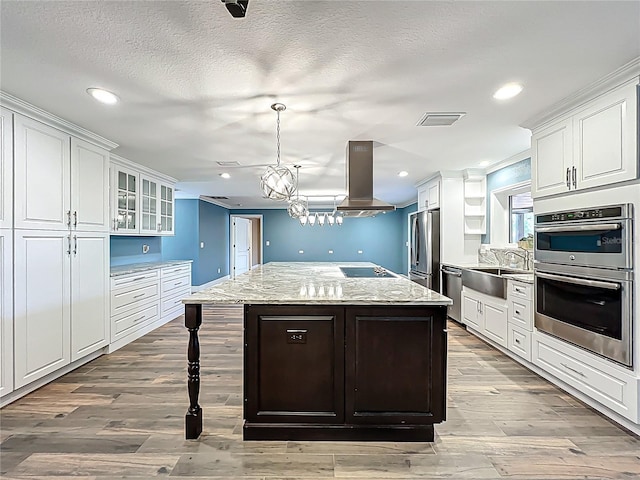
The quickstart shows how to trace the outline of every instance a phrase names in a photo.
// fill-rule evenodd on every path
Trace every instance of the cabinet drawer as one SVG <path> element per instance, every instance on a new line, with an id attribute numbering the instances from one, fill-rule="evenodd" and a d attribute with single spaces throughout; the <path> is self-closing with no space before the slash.
<path id="1" fill-rule="evenodd" d="M 161 268 L 161 275 L 163 279 L 166 278 L 176 276 L 180 276 L 191 273 L 191 264 L 184 264 L 182 265 L 176 265 L 168 267 Z"/>
<path id="2" fill-rule="evenodd" d="M 509 323 L 508 328 L 508 349 L 528 361 L 531 362 L 531 332 Z"/>
<path id="3" fill-rule="evenodd" d="M 512 299 L 510 302 L 510 322 L 529 331 L 532 331 L 532 327 L 531 302 L 529 301 L 517 299 Z"/>
<path id="4" fill-rule="evenodd" d="M 184 276 L 167 279 L 162 281 L 161 293 L 163 297 L 167 295 L 172 295 L 179 290 L 183 290 L 187 287 L 191 286 L 191 275 L 182 275 Z"/>
<path id="5" fill-rule="evenodd" d="M 119 316 L 113 318 L 112 324 L 114 329 L 113 333 L 114 337 L 112 341 L 131 333 L 145 324 L 150 323 L 160 318 L 159 313 L 159 302 L 154 302 L 140 309 L 136 309 Z"/>
<path id="6" fill-rule="evenodd" d="M 517 299 L 524 300 L 532 300 L 533 285 L 531 284 L 510 280 L 509 283 L 508 298 L 513 300 Z"/>
<path id="7" fill-rule="evenodd" d="M 190 295 L 190 288 L 186 288 L 176 291 L 171 297 L 167 298 L 163 298 L 161 302 L 161 315 L 163 316 L 170 311 L 176 309 L 180 305 L 182 305 L 182 299 Z"/>
<path id="8" fill-rule="evenodd" d="M 159 287 L 158 282 L 154 282 L 135 288 L 121 290 L 112 292 L 111 297 L 111 316 L 116 315 L 129 310 L 135 309 L 136 305 L 148 302 L 159 297 Z"/>
<path id="9" fill-rule="evenodd" d="M 627 374 L 608 364 L 609 362 L 594 357 L 586 352 L 579 351 L 575 347 L 537 332 L 534 336 L 534 342 L 532 355 L 534 364 L 623 416 L 635 422 L 638 420 L 638 409 L 637 398 L 638 392 L 637 381 L 631 374 Z"/>
<path id="10" fill-rule="evenodd" d="M 119 288 L 123 288 L 129 286 L 135 285 L 140 282 L 145 282 L 160 278 L 159 277 L 159 270 L 157 269 L 141 272 L 137 274 L 133 274 L 114 277 L 112 277 L 111 282 L 111 289 Z"/>

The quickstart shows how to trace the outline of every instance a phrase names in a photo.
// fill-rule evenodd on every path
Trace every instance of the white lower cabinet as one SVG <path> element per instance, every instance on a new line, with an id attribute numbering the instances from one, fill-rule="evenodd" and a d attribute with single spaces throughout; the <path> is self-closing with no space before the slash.
<path id="1" fill-rule="evenodd" d="M 151 266 L 146 270 L 111 277 L 111 342 L 109 348 L 110 353 L 184 313 L 184 307 L 181 300 L 191 293 L 191 264 L 186 262 L 163 267 L 155 267 Z"/>
<path id="2" fill-rule="evenodd" d="M 76 360 L 105 346 L 107 342 L 106 328 L 108 296 L 107 274 L 109 253 L 108 235 L 100 233 L 71 233 L 58 231 L 15 230 L 15 239 L 14 372 L 15 389 L 19 388 L 55 371 Z"/>
<path id="3" fill-rule="evenodd" d="M 508 321 L 508 334 L 507 348 L 512 352 L 530 362 L 531 360 L 531 333 L 533 329 L 533 311 L 532 307 L 533 289 L 533 284 L 513 280 L 509 280 L 507 297 L 509 310 Z"/>
<path id="4" fill-rule="evenodd" d="M 462 313 L 468 328 L 475 330 L 501 346 L 507 347 L 507 326 L 508 312 L 506 300 L 496 297 L 492 297 L 465 287 L 463 291 Z"/>
<path id="5" fill-rule="evenodd" d="M 508 335 L 507 348 L 512 352 L 518 355 L 529 362 L 531 362 L 531 332 L 515 325 L 509 322 L 508 327 Z"/>
<path id="6" fill-rule="evenodd" d="M 563 382 L 571 386 L 615 412 L 637 424 L 639 420 L 639 383 L 637 378 L 630 372 L 606 360 L 598 358 L 578 348 L 540 332 L 535 331 L 533 335 L 532 360 L 534 364 Z"/>
<path id="7" fill-rule="evenodd" d="M 13 232 L 9 229 L 0 229 L 0 396 L 3 396 L 13 391 L 14 387 L 13 370 L 14 366 L 13 347 L 13 325 L 14 321 L 13 316 L 13 258 Z"/>

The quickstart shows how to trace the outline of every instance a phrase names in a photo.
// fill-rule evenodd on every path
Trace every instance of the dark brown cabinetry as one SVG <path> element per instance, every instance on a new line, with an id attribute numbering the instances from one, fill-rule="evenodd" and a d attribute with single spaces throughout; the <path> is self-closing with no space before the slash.
<path id="1" fill-rule="evenodd" d="M 247 305 L 245 309 L 245 382 L 244 439 L 411 440 L 433 440 L 433 424 L 445 420 L 446 378 L 446 335 L 445 324 L 446 306 L 411 307 L 301 306 Z"/>

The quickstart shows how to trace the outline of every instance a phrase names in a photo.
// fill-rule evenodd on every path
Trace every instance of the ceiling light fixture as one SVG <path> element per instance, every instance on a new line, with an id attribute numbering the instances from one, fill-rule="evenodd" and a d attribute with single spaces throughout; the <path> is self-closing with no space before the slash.
<path id="1" fill-rule="evenodd" d="M 408 176 L 408 172 L 406 171 L 401 171 L 397 173 L 399 177 L 404 177 Z"/>
<path id="2" fill-rule="evenodd" d="M 297 187 L 297 179 L 288 167 L 280 164 L 280 112 L 286 110 L 286 105 L 279 103 L 275 103 L 270 106 L 277 114 L 277 165 L 274 167 L 268 166 L 261 177 L 260 187 L 264 197 L 278 201 L 289 200 L 296 191 Z"/>
<path id="3" fill-rule="evenodd" d="M 109 91 L 99 88 L 91 87 L 86 90 L 88 94 L 96 100 L 102 103 L 109 105 L 113 105 L 119 103 L 119 97 L 113 93 Z"/>
<path id="4" fill-rule="evenodd" d="M 241 18 L 245 17 L 247 7 L 248 7 L 249 0 L 221 0 L 225 5 L 230 14 L 235 18 Z"/>
<path id="5" fill-rule="evenodd" d="M 230 174 L 225 172 L 218 175 L 220 176 L 220 177 L 224 179 L 228 179 L 230 178 Z"/>
<path id="6" fill-rule="evenodd" d="M 503 86 L 494 93 L 493 98 L 500 100 L 510 99 L 510 98 L 514 97 L 520 93 L 523 89 L 523 85 L 518 83 L 508 83 Z"/>
<path id="7" fill-rule="evenodd" d="M 303 216 L 306 216 L 308 211 L 307 207 L 307 203 L 299 199 L 299 188 L 296 191 L 296 199 L 289 201 L 289 205 L 287 211 L 291 218 L 299 218 Z M 300 165 L 294 165 L 296 172 L 296 181 L 299 187 L 299 174 Z"/>

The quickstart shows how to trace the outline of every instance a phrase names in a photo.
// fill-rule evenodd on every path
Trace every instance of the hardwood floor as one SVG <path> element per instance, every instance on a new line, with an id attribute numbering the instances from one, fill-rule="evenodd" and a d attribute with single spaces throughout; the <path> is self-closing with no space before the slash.
<path id="1" fill-rule="evenodd" d="M 181 317 L 110 355 L 103 356 L 0 410 L 0 472 L 3 479 L 34 478 L 101 480 L 125 478 L 171 477 L 280 480 L 337 478 L 384 479 L 434 478 L 473 479 L 640 479 L 640 440 L 455 325 L 450 324 L 447 422 L 437 425 L 435 443 L 273 442 L 243 442 L 241 438 L 242 406 L 242 311 L 240 307 L 207 309 L 200 334 L 202 358 L 202 385 L 200 403 L 204 411 L 204 431 L 199 441 L 184 441 L 184 416 L 188 403 L 186 388 L 186 360 L 187 333 Z"/>

